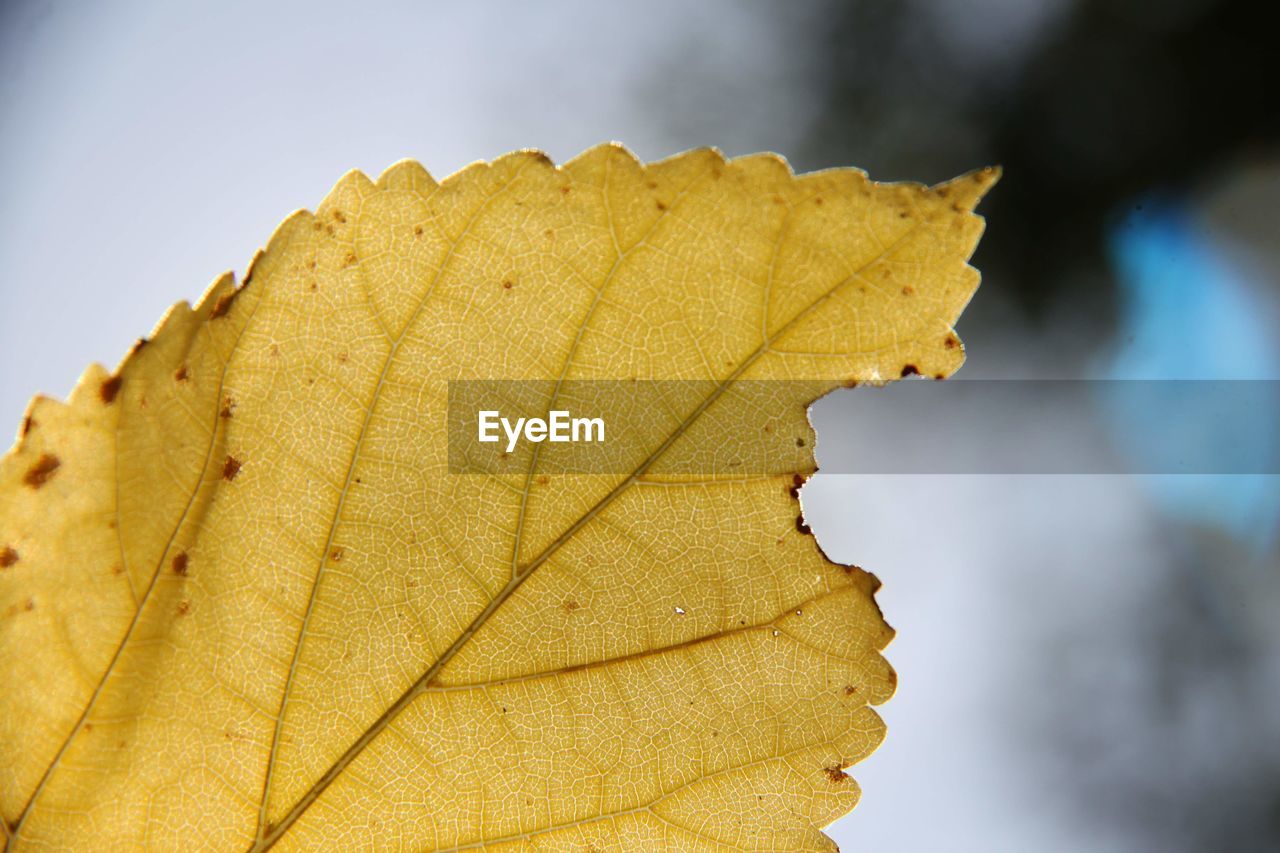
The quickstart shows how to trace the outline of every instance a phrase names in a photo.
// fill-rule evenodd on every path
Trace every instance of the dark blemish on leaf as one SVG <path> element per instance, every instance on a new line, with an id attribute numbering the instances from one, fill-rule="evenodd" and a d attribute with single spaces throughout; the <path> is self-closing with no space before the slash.
<path id="1" fill-rule="evenodd" d="M 345 223 L 347 219 L 344 213 L 340 210 L 334 210 L 332 215 L 334 220 L 340 223 Z"/>
<path id="2" fill-rule="evenodd" d="M 901 293 L 905 296 L 911 296 L 914 292 L 914 288 L 910 285 L 906 285 L 901 288 Z"/>
<path id="3" fill-rule="evenodd" d="M 317 290 L 318 286 L 315 281 L 311 281 L 309 285 L 309 290 L 313 292 Z"/>
<path id="4" fill-rule="evenodd" d="M 563 608 L 566 613 L 571 613 L 580 608 L 580 604 L 571 598 L 563 603 Z"/>
<path id="5" fill-rule="evenodd" d="M 190 601 L 186 600 L 180 600 L 176 608 L 176 612 L 178 616 L 185 616 L 190 612 L 191 606 Z"/>
<path id="6" fill-rule="evenodd" d="M 811 529 L 804 521 L 802 516 L 797 516 L 796 521 L 796 529 L 802 534 L 807 535 L 811 533 Z"/>
<path id="7" fill-rule="evenodd" d="M 805 447 L 807 442 L 802 438 L 796 438 L 796 447 Z"/>
<path id="8" fill-rule="evenodd" d="M 61 465 L 59 458 L 53 454 L 43 453 L 38 459 L 28 470 L 24 477 L 24 483 L 34 489 L 39 489 L 52 478 Z"/>
<path id="9" fill-rule="evenodd" d="M 0 569 L 11 567 L 19 561 L 20 555 L 12 546 L 6 545 L 3 550 L 0 550 Z"/>
<path id="10" fill-rule="evenodd" d="M 502 281 L 502 287 L 507 290 L 513 289 L 514 284 L 513 280 L 507 279 Z"/>
<path id="11" fill-rule="evenodd" d="M 902 369 L 900 376 L 904 378 L 910 376 L 919 374 L 919 371 L 916 365 L 912 364 L 905 364 Z"/>
<path id="12" fill-rule="evenodd" d="M 839 765 L 831 765 L 823 768 L 825 774 L 830 781 L 837 784 L 841 784 L 850 779 L 849 775 L 843 771 Z"/>
<path id="13" fill-rule="evenodd" d="M 531 156 L 539 162 L 547 166 L 554 166 L 554 164 L 550 157 L 544 152 L 539 150 L 529 151 Z"/>
<path id="14" fill-rule="evenodd" d="M 542 485 L 547 485 L 549 482 L 549 477 L 546 475 L 539 475 L 536 479 L 537 484 Z"/>
<path id="15" fill-rule="evenodd" d="M 140 351 L 149 343 L 149 339 L 145 337 L 139 337 L 136 341 L 131 350 L 131 355 L 138 353 Z"/>
<path id="16" fill-rule="evenodd" d="M 222 474 L 222 478 L 227 481 L 233 481 L 236 477 L 241 469 L 242 463 L 231 455 L 227 455 L 225 459 Z"/>
<path id="17" fill-rule="evenodd" d="M 314 258 L 309 260 L 306 267 L 310 270 L 315 270 L 317 267 L 317 262 Z"/>
<path id="18" fill-rule="evenodd" d="M 933 378 L 938 381 L 942 381 L 947 378 L 945 374 L 941 373 L 936 373 Z"/>
<path id="19" fill-rule="evenodd" d="M 109 405 L 114 402 L 122 383 L 122 379 L 119 375 L 115 375 L 102 382 L 99 388 L 99 395 L 104 404 Z"/>
<path id="20" fill-rule="evenodd" d="M 777 205 L 786 205 L 786 199 L 780 195 L 774 195 L 773 198 L 773 203 Z"/>
<path id="21" fill-rule="evenodd" d="M 343 547 L 335 547 L 331 549 L 329 556 L 332 562 L 341 562 L 346 553 Z"/>
<path id="22" fill-rule="evenodd" d="M 566 196 L 570 194 L 571 190 L 571 186 L 562 186 L 560 189 L 561 193 Z"/>
<path id="23" fill-rule="evenodd" d="M 554 229 L 547 229 L 543 231 L 545 239 L 553 239 L 554 235 Z"/>
<path id="24" fill-rule="evenodd" d="M 846 697 L 850 697 L 856 694 L 859 690 L 854 686 L 850 685 L 846 685 L 843 690 L 843 692 Z"/>
<path id="25" fill-rule="evenodd" d="M 175 381 L 184 382 L 188 380 L 189 376 L 188 365 L 183 364 L 175 371 L 174 376 Z"/>
<path id="26" fill-rule="evenodd" d="M 83 731 L 86 733 L 91 733 L 93 730 L 93 724 L 86 722 L 83 727 Z"/>
<path id="27" fill-rule="evenodd" d="M 799 473 L 793 475 L 792 485 L 788 488 L 788 492 L 792 498 L 798 498 L 802 487 L 804 486 L 805 480 Z"/>
<path id="28" fill-rule="evenodd" d="M 658 185 L 656 181 L 648 180 L 645 185 L 650 189 L 656 189 Z"/>
<path id="29" fill-rule="evenodd" d="M 655 201 L 655 207 L 660 211 L 667 211 L 667 205 L 661 201 Z"/>
<path id="30" fill-rule="evenodd" d="M 963 213 L 968 211 L 964 208 L 960 203 L 956 202 L 951 205 L 953 211 L 959 213 Z"/>
<path id="31" fill-rule="evenodd" d="M 349 266 L 354 265 L 357 261 L 357 255 L 353 252 L 348 252 L 344 258 L 344 266 Z"/>
<path id="32" fill-rule="evenodd" d="M 767 434 L 772 434 L 773 430 L 772 424 L 767 424 L 763 426 L 763 431 Z"/>
<path id="33" fill-rule="evenodd" d="M 29 416 L 24 418 L 21 431 L 21 435 L 25 438 L 37 424 L 35 420 Z"/>
<path id="34" fill-rule="evenodd" d="M 219 413 L 219 416 L 224 419 L 228 419 L 232 417 L 236 406 L 236 401 L 229 395 L 224 397 L 222 408 Z"/>
<path id="35" fill-rule="evenodd" d="M 823 206 L 824 202 L 823 198 L 819 196 L 814 198 L 814 204 L 817 206 Z"/>
<path id="36" fill-rule="evenodd" d="M 948 349 L 954 349 L 959 346 L 959 340 L 953 335 L 949 334 L 944 340 L 944 346 Z"/>
<path id="37" fill-rule="evenodd" d="M 174 556 L 172 563 L 172 568 L 175 574 L 185 577 L 188 573 L 188 563 L 189 559 L 186 552 L 180 552 Z"/>
<path id="38" fill-rule="evenodd" d="M 335 233 L 335 228 L 331 225 L 325 225 L 324 229 L 328 236 L 333 236 Z"/>
<path id="39" fill-rule="evenodd" d="M 215 304 L 210 315 L 211 319 L 216 319 L 226 316 L 230 309 L 239 291 L 233 290 L 220 297 Z"/>

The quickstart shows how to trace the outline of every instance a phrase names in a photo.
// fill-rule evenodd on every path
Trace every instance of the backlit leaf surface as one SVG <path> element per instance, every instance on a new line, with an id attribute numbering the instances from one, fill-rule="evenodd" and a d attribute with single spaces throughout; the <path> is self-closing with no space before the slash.
<path id="1" fill-rule="evenodd" d="M 983 227 L 971 210 L 996 175 L 987 169 L 934 188 L 872 183 L 854 169 L 795 176 L 772 154 L 729 160 L 703 149 L 644 167 L 620 146 L 604 145 L 558 168 L 534 151 L 472 166 L 437 184 L 417 163 L 399 163 L 374 182 L 353 171 L 312 212 L 298 211 L 282 224 L 239 288 L 225 275 L 193 309 L 180 303 L 114 374 L 91 367 L 65 404 L 39 397 L 0 470 L 0 800 L 9 846 L 297 847 L 802 849 L 831 846 L 819 829 L 853 807 L 859 788 L 842 771 L 879 745 L 884 727 L 871 707 L 891 696 L 895 676 L 879 653 L 892 636 L 874 603 L 875 577 L 825 559 L 799 518 L 797 487 L 813 471 L 810 384 L 759 428 L 761 441 L 787 438 L 765 475 L 664 473 L 664 456 L 714 444 L 731 415 L 737 379 L 817 379 L 821 385 L 951 374 L 964 358 L 952 326 L 979 280 L 966 262 Z M 505 476 L 450 473 L 444 428 L 449 379 L 709 379 L 714 390 L 621 473 L 545 476 L 532 454 Z"/>

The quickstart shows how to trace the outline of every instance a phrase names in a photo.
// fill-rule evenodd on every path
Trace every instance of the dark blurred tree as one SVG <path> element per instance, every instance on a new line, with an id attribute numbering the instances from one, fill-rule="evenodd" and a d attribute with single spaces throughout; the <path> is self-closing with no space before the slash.
<path id="1" fill-rule="evenodd" d="M 820 43 L 813 46 L 813 81 L 825 89 L 824 105 L 807 148 L 796 160 L 807 167 L 856 162 L 877 178 L 939 180 L 981 164 L 1001 162 L 1007 175 L 982 210 L 998 226 L 983 239 L 975 264 L 1003 290 L 1011 290 L 1032 316 L 1040 318 L 1063 295 L 1109 305 L 1113 288 L 1104 263 L 1104 231 L 1110 216 L 1141 193 L 1157 189 L 1176 192 L 1192 187 L 1201 176 L 1255 149 L 1275 149 L 1280 121 L 1273 81 L 1280 79 L 1280 55 L 1261 3 L 1251 2 L 1089 0 L 1050 13 L 1042 28 L 957 47 L 943 15 L 921 15 L 922 8 L 946 4 L 832 2 Z M 997 4 L 953 4 L 979 14 Z M 1001 21 L 976 23 L 1001 33 Z"/>

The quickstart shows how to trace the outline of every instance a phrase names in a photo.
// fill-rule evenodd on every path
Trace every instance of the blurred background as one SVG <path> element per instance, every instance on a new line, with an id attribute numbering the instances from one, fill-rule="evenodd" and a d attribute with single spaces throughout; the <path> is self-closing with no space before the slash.
<path id="1" fill-rule="evenodd" d="M 982 207 L 990 227 L 973 263 L 985 273 L 982 288 L 958 326 L 970 356 L 961 378 L 1280 379 L 1280 116 L 1275 91 L 1280 53 L 1256 3 L 1203 0 L 904 0 L 900 2 L 390 3 L 90 3 L 8 0 L 0 5 L 0 422 L 16 427 L 31 393 L 65 394 L 88 361 L 113 364 L 174 300 L 195 297 L 224 268 L 239 272 L 289 210 L 314 206 L 343 171 L 357 166 L 373 176 L 401 157 L 416 157 L 437 176 L 520 147 L 540 147 L 559 162 L 602 140 L 620 139 L 645 160 L 708 144 L 732 156 L 773 149 L 800 171 L 856 164 L 876 179 L 936 182 L 981 165 L 1002 163 L 1006 176 Z M 830 556 L 874 570 L 885 583 L 879 601 L 899 635 L 887 654 L 901 676 L 884 747 L 853 772 L 865 788 L 861 806 L 829 830 L 846 850 L 1280 850 L 1280 617 L 1277 476 L 865 476 L 820 474 L 803 492 L 805 512 Z M 994 458 L 1026 428 L 1052 443 L 1086 420 L 1106 429 L 1106 406 L 1008 417 L 1009 430 L 975 439 Z M 820 461 L 877 402 L 873 388 L 837 393 L 815 407 Z"/>

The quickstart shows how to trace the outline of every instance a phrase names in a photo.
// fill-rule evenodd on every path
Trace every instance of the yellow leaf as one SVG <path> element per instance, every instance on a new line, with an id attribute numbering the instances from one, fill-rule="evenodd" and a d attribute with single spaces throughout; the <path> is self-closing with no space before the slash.
<path id="1" fill-rule="evenodd" d="M 997 175 L 985 169 L 936 187 L 873 183 L 854 169 L 795 176 L 776 155 L 729 160 L 703 149 L 644 167 L 618 145 L 599 146 L 558 168 L 534 151 L 472 166 L 438 184 L 416 163 L 397 163 L 375 182 L 350 172 L 312 214 L 301 210 L 284 221 L 239 288 L 223 276 L 194 309 L 180 303 L 113 374 L 91 367 L 65 404 L 37 397 L 18 442 L 0 464 L 0 802 L 10 846 L 288 847 L 829 848 L 820 828 L 854 807 L 859 789 L 842 771 L 878 746 L 884 727 L 871 707 L 892 694 L 895 675 L 879 654 L 892 635 L 874 604 L 875 577 L 826 560 L 798 516 L 797 486 L 814 470 L 806 408 L 816 393 L 852 382 L 951 374 L 964 356 L 951 327 L 979 281 L 966 262 L 983 228 L 972 208 Z M 536 452 L 510 474 L 451 474 L 445 430 L 449 380 L 701 379 L 713 389 L 657 434 L 640 430 L 633 468 L 614 473 L 543 475 Z M 730 391 L 737 381 L 797 379 L 769 426 L 792 443 L 763 474 L 693 476 L 665 466 L 678 447 L 705 449 L 730 439 L 728 424 L 749 422 Z"/>

